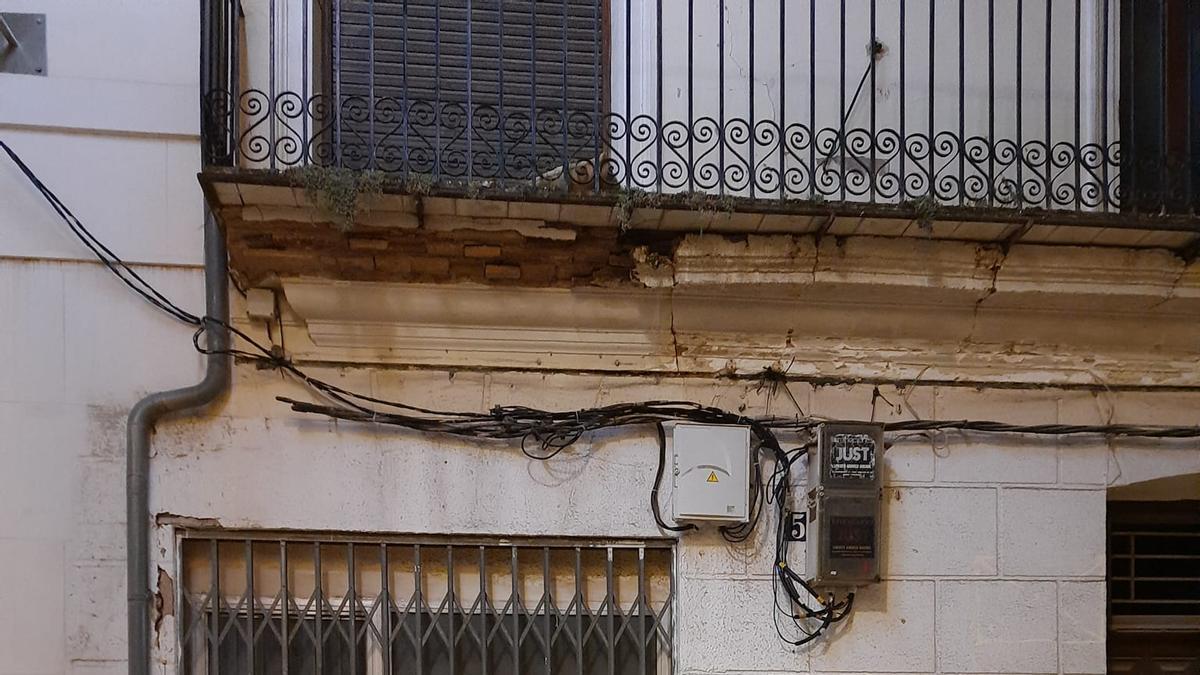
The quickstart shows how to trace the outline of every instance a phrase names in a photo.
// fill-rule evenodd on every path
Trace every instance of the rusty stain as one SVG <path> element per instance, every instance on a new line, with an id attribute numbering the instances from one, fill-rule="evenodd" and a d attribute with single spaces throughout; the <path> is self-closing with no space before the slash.
<path id="1" fill-rule="evenodd" d="M 156 644 L 161 636 L 161 627 L 163 619 L 167 616 L 175 616 L 175 603 L 174 582 L 170 575 L 160 566 L 158 570 L 157 588 L 154 595 L 154 631 Z"/>

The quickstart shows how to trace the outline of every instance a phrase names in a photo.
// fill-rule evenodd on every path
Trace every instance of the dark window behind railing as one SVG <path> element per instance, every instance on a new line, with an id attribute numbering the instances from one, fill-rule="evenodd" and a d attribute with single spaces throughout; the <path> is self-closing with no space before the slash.
<path id="1" fill-rule="evenodd" d="M 1200 198 L 1200 23 L 1200 4 L 1184 0 L 377 0 L 213 0 L 204 0 L 202 36 L 203 129 L 207 164 L 276 170 L 311 163 L 381 171 L 449 186 L 707 194 L 769 200 L 829 201 L 1110 212 L 1195 212 Z"/>

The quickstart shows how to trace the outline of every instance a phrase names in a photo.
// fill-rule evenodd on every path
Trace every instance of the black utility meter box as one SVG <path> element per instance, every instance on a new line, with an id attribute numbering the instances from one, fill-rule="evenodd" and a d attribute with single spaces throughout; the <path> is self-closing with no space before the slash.
<path id="1" fill-rule="evenodd" d="M 807 575 L 814 586 L 820 587 L 865 585 L 879 581 L 882 454 L 884 450 L 882 425 L 865 423 L 829 423 L 819 426 L 816 450 L 809 453 L 807 503 L 808 507 Z"/>

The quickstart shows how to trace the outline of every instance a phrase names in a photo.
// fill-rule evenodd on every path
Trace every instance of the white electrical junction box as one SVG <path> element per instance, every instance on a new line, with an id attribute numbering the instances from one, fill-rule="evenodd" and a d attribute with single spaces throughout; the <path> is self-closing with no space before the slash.
<path id="1" fill-rule="evenodd" d="M 675 520 L 716 521 L 727 523 L 747 522 L 749 510 L 750 428 L 743 426 L 710 425 L 687 423 L 677 423 L 669 427 L 671 440 L 673 483 L 672 516 Z"/>

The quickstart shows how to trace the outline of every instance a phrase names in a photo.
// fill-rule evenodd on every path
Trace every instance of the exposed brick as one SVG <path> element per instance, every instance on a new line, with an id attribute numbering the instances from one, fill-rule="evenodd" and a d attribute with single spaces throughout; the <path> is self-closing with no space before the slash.
<path id="1" fill-rule="evenodd" d="M 521 278 L 521 270 L 520 266 L 510 265 L 488 264 L 485 269 L 485 277 L 490 280 L 517 280 Z"/>
<path id="2" fill-rule="evenodd" d="M 348 240 L 348 245 L 351 250 L 366 251 L 373 251 L 386 250 L 389 246 L 388 240 L 376 238 L 350 237 Z"/>
<path id="3" fill-rule="evenodd" d="M 614 267 L 610 266 L 597 271 L 594 276 L 596 281 L 611 282 L 618 282 L 627 281 L 632 278 L 632 271 L 624 267 Z"/>
<path id="4" fill-rule="evenodd" d="M 450 271 L 450 261 L 446 258 L 418 258 L 412 260 L 411 265 L 413 274 L 418 276 L 441 277 L 448 276 Z"/>
<path id="5" fill-rule="evenodd" d="M 381 280 L 390 281 L 401 281 L 411 276 L 413 272 L 412 258 L 403 256 L 398 256 L 389 255 L 376 257 L 376 269 L 381 275 Z"/>
<path id="6" fill-rule="evenodd" d="M 456 241 L 434 240 L 428 240 L 425 244 L 425 249 L 430 255 L 437 256 L 457 257 L 463 255 L 463 246 L 462 242 Z"/>
<path id="7" fill-rule="evenodd" d="M 487 245 L 466 245 L 463 250 L 463 254 L 469 258 L 494 258 L 498 257 L 502 254 L 502 250 L 499 246 Z"/>
<path id="8" fill-rule="evenodd" d="M 601 248 L 584 247 L 580 247 L 572 253 L 572 261 L 579 263 L 587 263 L 596 266 L 601 266 L 609 264 L 611 256 L 609 250 Z"/>
<path id="9" fill-rule="evenodd" d="M 419 238 L 405 237 L 391 240 L 388 251 L 386 255 L 407 255 L 413 257 L 421 257 L 428 254 L 436 256 L 445 256 L 448 254 L 442 253 L 435 253 L 427 250 L 426 242 Z M 455 250 L 452 255 L 457 256 L 461 254 L 461 250 Z"/>
<path id="10" fill-rule="evenodd" d="M 484 270 L 485 264 L 482 260 L 474 259 L 459 258 L 450 261 L 450 277 L 457 281 L 483 281 L 485 278 Z"/>
<path id="11" fill-rule="evenodd" d="M 369 278 L 375 271 L 375 266 L 374 257 L 369 255 L 360 255 L 358 256 L 338 256 L 335 263 L 339 273 L 345 277 L 357 280 Z"/>
<path id="12" fill-rule="evenodd" d="M 590 242 L 603 243 L 607 245 L 615 244 L 620 238 L 618 232 L 614 229 L 587 228 L 589 229 L 582 230 L 577 238 L 582 241 Z"/>
<path id="13" fill-rule="evenodd" d="M 573 262 L 563 267 L 570 270 L 571 275 L 574 277 L 585 277 L 594 274 L 601 266 L 583 263 Z"/>
<path id="14" fill-rule="evenodd" d="M 245 275 L 247 282 L 254 284 L 273 274 L 282 275 L 311 273 L 313 269 L 319 269 L 318 262 L 310 250 L 265 250 L 251 252 L 247 251 L 231 252 L 231 265 Z"/>
<path id="15" fill-rule="evenodd" d="M 505 247 L 506 256 L 518 255 L 534 261 L 561 264 L 570 264 L 573 260 L 571 245 L 565 247 L 542 245 L 527 247 L 516 252 L 512 246 Z"/>
<path id="16" fill-rule="evenodd" d="M 252 233 L 241 237 L 240 242 L 234 242 L 235 246 L 239 244 L 251 249 L 280 249 L 284 248 L 284 244 L 276 241 L 271 233 Z"/>
<path id="17" fill-rule="evenodd" d="M 524 243 L 528 241 L 524 236 L 515 231 L 497 230 L 458 229 L 440 232 L 441 236 L 454 240 L 458 240 L 473 243 L 490 243 L 495 244 L 518 243 Z"/>
<path id="18" fill-rule="evenodd" d="M 608 259 L 608 264 L 611 266 L 629 268 L 633 267 L 634 263 L 632 256 L 627 253 L 610 255 Z"/>
<path id="19" fill-rule="evenodd" d="M 330 223 L 278 220 L 250 222 L 232 219 L 226 224 L 229 231 L 231 266 L 251 285 L 278 276 L 302 276 L 335 279 L 433 282 L 451 280 L 515 283 L 531 286 L 561 286 L 628 283 L 633 262 L 629 252 L 636 243 L 622 239 L 614 229 L 593 226 L 569 231 L 573 239 L 543 237 L 529 230 L 545 229 L 544 221 L 450 215 L 426 216 L 424 228 L 408 230 L 392 229 L 385 231 L 360 225 L 348 234 Z M 488 262 L 513 269 L 487 274 L 484 265 Z M 443 221 L 455 229 L 429 227 L 430 223 Z M 509 229 L 508 225 L 520 225 L 524 230 Z M 520 215 L 534 215 L 536 208 Z"/>
<path id="20" fill-rule="evenodd" d="M 534 284 L 543 283 L 551 283 L 556 279 L 557 269 L 554 264 L 542 263 L 522 263 L 520 266 L 520 278 L 524 281 Z"/>

